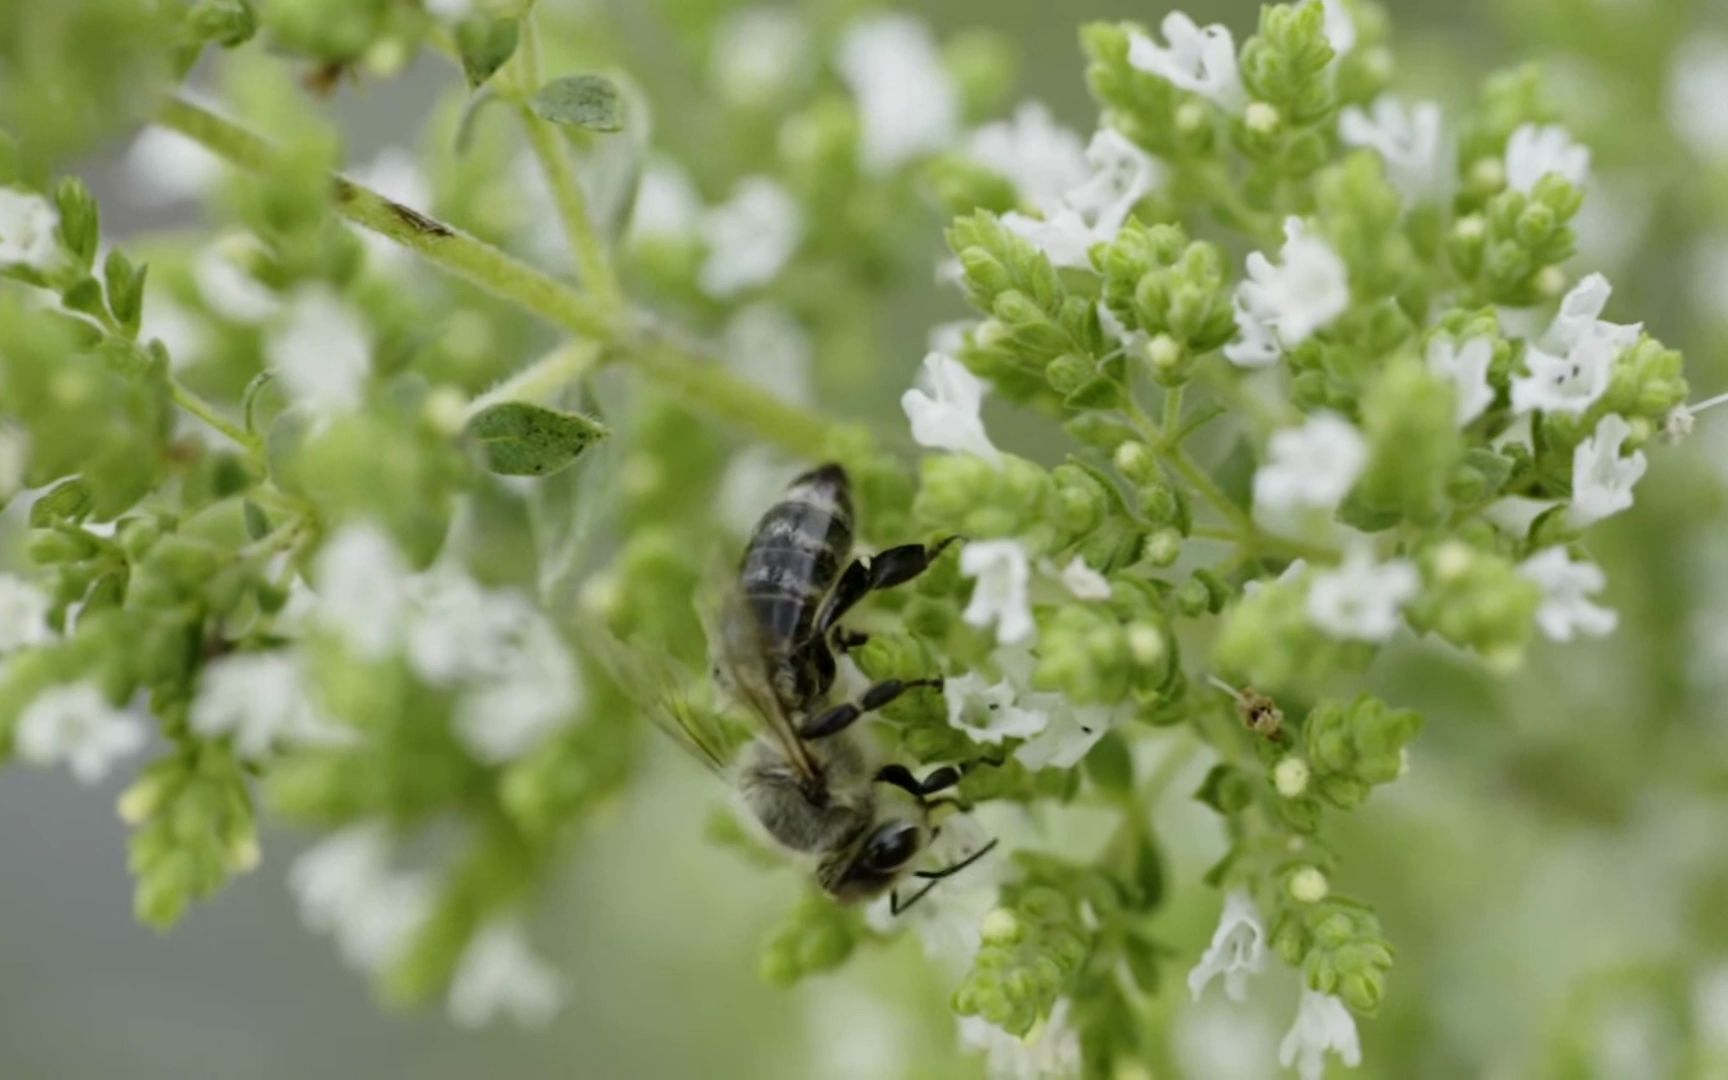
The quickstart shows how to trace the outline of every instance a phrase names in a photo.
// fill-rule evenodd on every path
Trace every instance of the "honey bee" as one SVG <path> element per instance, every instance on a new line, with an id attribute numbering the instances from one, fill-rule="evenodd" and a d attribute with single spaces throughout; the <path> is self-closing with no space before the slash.
<path id="1" fill-rule="evenodd" d="M 752 718 L 758 731 L 730 771 L 744 803 L 773 840 L 790 851 L 814 858 L 817 883 L 840 903 L 856 903 L 890 893 L 890 910 L 897 915 L 928 893 L 938 881 L 968 867 L 995 847 L 992 840 L 949 867 L 914 871 L 913 866 L 940 829 L 931 812 L 944 801 L 930 798 L 957 785 L 966 768 L 944 765 L 920 779 L 902 764 L 873 765 L 852 724 L 917 687 L 941 688 L 941 678 L 883 680 L 867 688 L 855 701 L 830 702 L 837 668 L 836 653 L 863 645 L 868 636 L 841 627 L 841 619 L 870 592 L 903 584 L 925 571 L 953 539 L 931 545 L 905 544 L 868 557 L 853 557 L 854 521 L 848 476 L 838 464 L 826 464 L 799 476 L 758 522 L 746 546 L 740 569 L 709 631 L 716 684 Z M 677 738 L 719 773 L 728 771 L 722 753 L 684 710 L 662 708 L 657 717 Z M 910 875 L 928 882 L 904 902 L 896 886 Z"/>

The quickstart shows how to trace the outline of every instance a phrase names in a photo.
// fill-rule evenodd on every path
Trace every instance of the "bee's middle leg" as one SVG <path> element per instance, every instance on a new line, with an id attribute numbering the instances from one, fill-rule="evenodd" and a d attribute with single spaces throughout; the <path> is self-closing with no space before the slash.
<path id="1" fill-rule="evenodd" d="M 838 621 L 871 592 L 896 587 L 915 578 L 926 570 L 957 537 L 949 537 L 930 545 L 910 544 L 886 549 L 872 557 L 855 559 L 845 568 L 817 618 L 817 631 L 830 638 L 841 651 L 863 644 L 868 636 L 840 628 Z"/>
<path id="2" fill-rule="evenodd" d="M 834 706 L 810 716 L 799 726 L 798 735 L 804 739 L 817 739 L 833 735 L 848 727 L 866 713 L 882 708 L 910 690 L 922 687 L 940 688 L 943 680 L 939 678 L 904 680 L 892 679 L 879 682 L 869 687 L 856 702 L 849 702 Z"/>

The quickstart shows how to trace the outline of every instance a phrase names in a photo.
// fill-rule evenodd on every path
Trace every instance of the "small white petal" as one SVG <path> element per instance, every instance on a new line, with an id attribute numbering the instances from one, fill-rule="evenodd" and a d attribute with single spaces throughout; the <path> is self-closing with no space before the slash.
<path id="1" fill-rule="evenodd" d="M 1168 14 L 1160 26 L 1168 45 L 1160 46 L 1151 39 L 1137 32 L 1130 35 L 1129 63 L 1137 69 L 1162 78 L 1179 88 L 1205 97 L 1227 111 L 1240 114 L 1249 101 L 1240 79 L 1233 37 L 1226 27 L 1216 24 L 1201 28 L 1185 14 L 1179 11 Z"/>
<path id="2" fill-rule="evenodd" d="M 1719 37 L 1699 37 L 1687 35 L 1669 67 L 1666 110 L 1669 123 L 1695 155 L 1707 162 L 1728 162 L 1728 112 L 1721 104 L 1728 99 L 1728 42 Z"/>
<path id="3" fill-rule="evenodd" d="M 1537 623 L 1547 637 L 1558 642 L 1571 641 L 1575 635 L 1602 637 L 1612 633 L 1617 624 L 1617 613 L 1593 603 L 1587 598 L 1606 587 L 1606 575 L 1593 563 L 1572 561 L 1565 549 L 1556 547 L 1543 550 L 1520 565 L 1519 574 L 1541 586 L 1543 598 L 1537 612 Z"/>
<path id="4" fill-rule="evenodd" d="M 1049 717 L 1044 712 L 1020 706 L 1017 689 L 1007 680 L 989 683 L 976 672 L 944 680 L 943 691 L 947 706 L 949 724 L 980 745 L 997 745 L 1009 738 L 1025 739 L 1037 735 L 1049 724 Z"/>
<path id="5" fill-rule="evenodd" d="M 909 15 L 879 14 L 863 16 L 846 27 L 839 46 L 835 65 L 857 101 L 861 127 L 861 159 L 865 169 L 877 173 L 889 172 L 912 160 L 947 146 L 960 124 L 960 98 L 927 24 Z"/>
<path id="6" fill-rule="evenodd" d="M 1071 1080 L 1081 1074 L 1082 1052 L 1079 1033 L 1070 1020 L 1068 999 L 1059 999 L 1044 1022 L 1023 1038 L 1012 1035 L 978 1017 L 965 1017 L 960 1020 L 961 1042 L 970 1051 L 984 1054 L 986 1080 Z"/>
<path id="7" fill-rule="evenodd" d="M 16 751 L 22 760 L 41 767 L 64 762 L 78 781 L 89 786 L 101 782 L 119 760 L 139 752 L 148 740 L 144 727 L 137 717 L 114 707 L 94 681 L 53 686 L 39 693 L 22 711 L 15 734 Z"/>
<path id="8" fill-rule="evenodd" d="M 33 192 L 0 186 L 0 268 L 19 266 L 43 272 L 51 270 L 59 258 L 60 249 L 58 235 L 59 215 L 52 204 Z"/>
<path id="9" fill-rule="evenodd" d="M 662 237 L 677 239 L 693 235 L 699 229 L 702 210 L 700 198 L 692 181 L 681 165 L 668 158 L 652 158 L 642 176 L 632 208 L 628 234 L 632 242 Z"/>
<path id="10" fill-rule="evenodd" d="M 1265 463 L 1256 472 L 1254 482 L 1254 504 L 1256 516 L 1269 528 L 1285 533 L 1300 526 L 1306 516 L 1318 513 L 1330 514 L 1343 502 L 1367 466 L 1368 450 L 1365 440 L 1345 419 L 1328 413 L 1316 413 L 1300 428 L 1284 429 L 1272 435 Z"/>
<path id="11" fill-rule="evenodd" d="M 1092 170 L 1078 134 L 1057 124 L 1044 104 L 1034 101 L 1021 104 L 1011 119 L 986 125 L 973 132 L 967 143 L 968 155 L 1013 183 L 1023 203 L 1045 210 L 1053 210 L 1068 192 L 1086 183 Z"/>
<path id="12" fill-rule="evenodd" d="M 1574 142 L 1566 130 L 1558 126 L 1544 126 L 1526 124 L 1513 131 L 1506 153 L 1506 176 L 1511 189 L 1529 194 L 1546 175 L 1558 174 L 1576 186 L 1582 187 L 1587 183 L 1591 161 L 1590 149 Z"/>
<path id="13" fill-rule="evenodd" d="M 1058 694 L 1036 694 L 1027 699 L 1028 704 L 1045 712 L 1049 718 L 1047 726 L 1015 751 L 1015 759 L 1029 769 L 1070 768 L 1078 764 L 1113 727 L 1123 714 L 1122 708 L 1100 705 L 1074 706 Z"/>
<path id="14" fill-rule="evenodd" d="M 1370 550 L 1364 546 L 1352 548 L 1338 569 L 1313 574 L 1307 599 L 1307 612 L 1314 625 L 1330 636 L 1343 640 L 1387 641 L 1401 625 L 1400 614 L 1403 607 L 1420 590 L 1420 577 L 1414 565 L 1404 559 L 1376 563 Z"/>
<path id="15" fill-rule="evenodd" d="M 1389 180 L 1411 203 L 1443 203 L 1450 197 L 1456 177 L 1452 149 L 1445 136 L 1441 108 L 1433 102 L 1422 102 L 1409 107 L 1390 94 L 1377 98 L 1368 112 L 1357 106 L 1346 107 L 1339 116 L 1339 135 L 1347 145 L 1372 148 L 1384 159 Z"/>
<path id="16" fill-rule="evenodd" d="M 20 649 L 43 644 L 53 639 L 54 634 L 47 621 L 51 600 L 48 594 L 27 580 L 15 574 L 0 573 L 0 655 Z"/>
<path id="17" fill-rule="evenodd" d="M 922 387 L 909 390 L 902 396 L 902 407 L 909 421 L 913 440 L 923 447 L 973 454 L 993 463 L 1001 463 L 1001 454 L 988 437 L 981 415 L 985 384 L 958 361 L 941 353 L 931 352 L 924 359 Z"/>
<path id="18" fill-rule="evenodd" d="M 998 642 L 1005 644 L 1026 640 L 1035 633 L 1036 627 L 1029 604 L 1030 565 L 1024 547 L 1016 540 L 975 541 L 966 545 L 961 554 L 960 568 L 964 576 L 976 579 L 971 598 L 963 616 L 966 622 L 978 628 L 996 624 Z"/>
<path id="19" fill-rule="evenodd" d="M 1494 402 L 1495 394 L 1488 377 L 1493 355 L 1493 342 L 1486 337 L 1475 337 L 1461 344 L 1444 337 L 1437 337 L 1429 345 L 1426 360 L 1430 371 L 1453 384 L 1456 401 L 1456 421 L 1461 428 L 1478 417 Z"/>
<path id="20" fill-rule="evenodd" d="M 201 252 L 193 264 L 193 277 L 201 298 L 211 311 L 222 318 L 241 324 L 259 324 L 271 319 L 280 309 L 281 303 L 276 294 L 255 278 L 236 261 L 257 244 L 249 238 L 234 236 L 220 241 Z"/>
<path id="21" fill-rule="evenodd" d="M 563 979 L 533 952 L 520 925 L 503 921 L 487 924 L 472 940 L 464 952 L 452 980 L 448 1003 L 450 1015 L 460 1026 L 471 1028 L 486 1026 L 503 1016 L 523 1027 L 544 1027 L 564 1005 Z"/>
<path id="22" fill-rule="evenodd" d="M 209 738 L 232 735 L 236 755 L 249 760 L 260 760 L 278 747 L 296 745 L 341 745 L 353 739 L 353 731 L 340 727 L 323 714 L 311 696 L 309 680 L 294 654 L 286 651 L 236 653 L 213 660 L 200 674 L 198 689 L 189 714 L 192 730 Z"/>
<path id="23" fill-rule="evenodd" d="M 1112 594 L 1112 589 L 1108 579 L 1092 568 L 1081 557 L 1076 556 L 1063 569 L 1060 574 L 1060 579 L 1065 588 L 1077 598 L 1083 600 L 1108 600 Z"/>
<path id="24" fill-rule="evenodd" d="M 1296 1019 L 1279 1046 L 1279 1063 L 1285 1067 L 1295 1067 L 1303 1080 L 1320 1080 L 1325 1072 L 1325 1055 L 1330 1052 L 1337 1055 L 1346 1066 L 1354 1068 L 1362 1063 L 1359 1039 L 1353 1017 L 1339 998 L 1304 987 Z"/>
<path id="25" fill-rule="evenodd" d="M 717 299 L 725 299 L 765 284 L 777 276 L 796 251 L 804 233 L 803 211 L 790 193 L 777 182 L 764 176 L 751 176 L 739 181 L 728 201 L 707 211 L 699 226 L 708 254 L 698 273 L 698 284 L 704 293 Z"/>
<path id="26" fill-rule="evenodd" d="M 802 17 L 790 9 L 764 6 L 731 11 L 714 31 L 710 65 L 714 83 L 727 101 L 749 109 L 767 106 L 806 86 L 813 72 L 815 54 L 811 45 L 809 28 Z"/>
<path id="27" fill-rule="evenodd" d="M 1600 420 L 1592 436 L 1582 441 L 1575 450 L 1573 468 L 1573 500 L 1568 512 L 1568 519 L 1575 527 L 1583 528 L 1629 508 L 1633 502 L 1632 490 L 1647 469 L 1647 459 L 1641 450 L 1622 458 L 1621 450 L 1630 435 L 1630 427 L 1622 417 L 1612 414 Z"/>
<path id="28" fill-rule="evenodd" d="M 181 201 L 203 198 L 221 177 L 224 167 L 223 160 L 189 137 L 162 127 L 149 126 L 134 140 L 121 166 L 127 183 L 125 194 L 134 202 L 146 206 L 159 206 Z"/>
<path id="29" fill-rule="evenodd" d="M 1224 978 L 1226 995 L 1233 1001 L 1245 1001 L 1248 977 L 1263 970 L 1267 959 L 1265 930 L 1251 896 L 1244 889 L 1236 889 L 1227 894 L 1218 925 L 1208 948 L 1189 973 L 1187 981 L 1193 1000 L 1199 1000 L 1207 985 L 1220 974 Z"/>
<path id="30" fill-rule="evenodd" d="M 1237 288 L 1238 311 L 1245 311 L 1252 320 L 1273 331 L 1284 350 L 1295 348 L 1342 315 L 1351 303 L 1347 270 L 1341 258 L 1321 239 L 1309 233 L 1301 219 L 1292 217 L 1285 222 L 1286 241 L 1280 253 L 1280 264 L 1274 265 L 1263 253 L 1255 252 L 1247 258 L 1248 277 Z M 1245 337 L 1252 341 L 1257 331 L 1245 331 Z"/>
<path id="31" fill-rule="evenodd" d="M 340 296 L 324 286 L 304 286 L 289 300 L 280 322 L 266 338 L 265 349 L 270 367 L 292 401 L 317 419 L 327 419 L 356 410 L 363 402 L 366 383 L 371 373 L 371 335 L 359 313 Z"/>
<path id="32" fill-rule="evenodd" d="M 388 535 L 373 525 L 354 525 L 343 528 L 326 543 L 316 559 L 314 576 L 319 600 L 311 616 L 314 622 L 341 635 L 362 658 L 375 661 L 389 656 L 403 640 L 408 612 L 408 572 Z"/>

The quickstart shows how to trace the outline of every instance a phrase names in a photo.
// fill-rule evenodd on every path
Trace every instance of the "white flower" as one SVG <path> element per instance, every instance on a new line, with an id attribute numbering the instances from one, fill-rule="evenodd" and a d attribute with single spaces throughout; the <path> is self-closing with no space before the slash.
<path id="1" fill-rule="evenodd" d="M 1632 490 L 1647 468 L 1647 459 L 1641 450 L 1623 458 L 1620 452 L 1630 433 L 1630 427 L 1620 415 L 1607 415 L 1599 422 L 1592 436 L 1582 441 L 1575 449 L 1573 464 L 1573 500 L 1568 512 L 1568 519 L 1576 528 L 1583 528 L 1629 508 L 1633 502 Z"/>
<path id="2" fill-rule="evenodd" d="M 915 442 L 924 447 L 973 454 L 993 463 L 1000 463 L 1001 455 L 990 440 L 983 424 L 981 413 L 985 384 L 958 361 L 942 353 L 932 352 L 925 357 L 920 387 L 906 391 L 900 399 Z"/>
<path id="3" fill-rule="evenodd" d="M 146 743 L 146 731 L 138 718 L 111 705 L 105 695 L 93 681 L 56 685 L 39 693 L 22 712 L 15 734 L 16 750 L 21 760 L 44 767 L 64 761 L 77 780 L 89 786 L 103 780 L 117 761 L 140 751 Z"/>
<path id="4" fill-rule="evenodd" d="M 1721 106 L 1728 100 L 1728 43 L 1720 38 L 1690 38 L 1680 49 L 1669 67 L 1667 94 L 1667 114 L 1670 125 L 1696 156 L 1711 162 L 1728 161 L 1728 111 Z"/>
<path id="5" fill-rule="evenodd" d="M 1557 642 L 1571 641 L 1576 634 L 1599 637 L 1609 635 L 1617 625 L 1617 612 L 1591 603 L 1587 596 L 1600 592 L 1606 586 L 1606 578 L 1602 570 L 1593 563 L 1572 560 L 1564 548 L 1555 547 L 1543 550 L 1519 565 L 1519 573 L 1539 586 L 1544 594 L 1536 616 L 1538 625 L 1546 636 Z"/>
<path id="6" fill-rule="evenodd" d="M 1068 1020 L 1069 1004 L 1068 999 L 1059 999 L 1045 1020 L 1024 1038 L 1014 1036 L 978 1017 L 965 1017 L 960 1021 L 962 1042 L 968 1049 L 985 1054 L 985 1072 L 988 1080 L 1071 1080 L 1079 1075 L 1082 1063 L 1079 1033 Z"/>
<path id="7" fill-rule="evenodd" d="M 1226 895 L 1219 922 L 1208 948 L 1188 974 L 1187 982 L 1193 999 L 1198 1001 L 1205 989 L 1215 977 L 1223 975 L 1226 996 L 1238 1003 L 1246 998 L 1248 977 L 1263 970 L 1266 962 L 1266 934 L 1254 902 L 1246 890 L 1237 888 Z"/>
<path id="8" fill-rule="evenodd" d="M 256 279 L 236 261 L 257 245 L 249 238 L 234 236 L 219 241 L 200 252 L 193 265 L 193 277 L 201 298 L 213 313 L 232 322 L 247 324 L 263 323 L 273 317 L 282 306 L 276 294 Z"/>
<path id="9" fill-rule="evenodd" d="M 1224 352 L 1227 359 L 1240 367 L 1265 367 L 1276 363 L 1283 353 L 1274 327 L 1258 319 L 1244 304 L 1239 293 L 1234 302 L 1234 315 L 1239 337 L 1225 346 Z"/>
<path id="10" fill-rule="evenodd" d="M 364 660 L 384 659 L 398 647 L 404 631 L 408 611 L 407 570 L 388 535 L 374 525 L 352 525 L 343 528 L 326 543 L 316 559 L 314 578 L 319 599 L 312 616 L 315 622 L 341 635 Z"/>
<path id="11" fill-rule="evenodd" d="M 1019 105 L 1012 118 L 988 124 L 974 131 L 967 141 L 967 154 L 1013 183 L 1023 203 L 1053 211 L 1068 192 L 1086 183 L 1091 170 L 1079 135 L 1057 124 L 1044 103 L 1032 101 Z"/>
<path id="12" fill-rule="evenodd" d="M 1024 548 L 1016 539 L 968 542 L 961 554 L 960 567 L 964 576 L 976 579 L 970 601 L 962 616 L 968 624 L 981 628 L 996 623 L 998 643 L 1007 644 L 1029 639 L 1036 631 L 1028 596 L 1030 565 Z"/>
<path id="13" fill-rule="evenodd" d="M 1346 1066 L 1354 1068 L 1361 1063 L 1360 1045 L 1353 1017 L 1339 998 L 1304 987 L 1295 1021 L 1279 1046 L 1279 1063 L 1286 1067 L 1296 1067 L 1303 1080 L 1321 1080 L 1325 1071 L 1324 1057 L 1328 1052 L 1335 1053 Z"/>
<path id="14" fill-rule="evenodd" d="M 359 313 L 335 292 L 321 285 L 301 287 L 289 301 L 280 323 L 266 337 L 265 350 L 269 365 L 291 400 L 316 418 L 325 419 L 353 411 L 362 405 L 366 383 L 371 371 L 371 336 Z"/>
<path id="15" fill-rule="evenodd" d="M 1008 738 L 1027 739 L 1043 731 L 1050 721 L 1046 712 L 1020 706 L 1018 690 L 1006 679 L 991 684 L 974 671 L 963 676 L 945 679 L 943 689 L 950 726 L 963 733 L 974 742 L 985 745 L 998 745 Z"/>
<path id="16" fill-rule="evenodd" d="M 485 589 L 458 567 L 442 564 L 415 580 L 411 587 L 414 603 L 407 630 L 407 656 L 414 671 L 432 686 L 451 687 L 463 681 L 496 676 L 507 671 L 528 625 L 540 616 L 531 603 L 513 591 Z"/>
<path id="17" fill-rule="evenodd" d="M 289 871 L 288 884 L 296 899 L 302 920 L 314 932 L 331 934 L 345 963 L 365 973 L 385 971 L 400 959 L 431 913 L 436 889 L 424 875 L 393 872 L 390 867 L 390 842 L 384 826 L 370 823 L 347 827 L 299 856 Z"/>
<path id="18" fill-rule="evenodd" d="M 722 300 L 771 281 L 794 254 L 803 236 L 803 214 L 794 197 L 775 181 L 761 175 L 740 179 L 727 202 L 706 211 L 699 226 L 708 253 L 698 273 L 698 284 L 705 294 Z"/>
<path id="19" fill-rule="evenodd" d="M 1397 559 L 1377 564 L 1367 546 L 1352 547 L 1337 570 L 1317 572 L 1312 577 L 1306 604 L 1308 616 L 1319 629 L 1334 638 L 1382 642 L 1388 640 L 1400 625 L 1399 612 L 1420 590 L 1420 576 L 1412 563 Z"/>
<path id="20" fill-rule="evenodd" d="M 658 157 L 650 160 L 641 178 L 632 208 L 628 233 L 633 242 L 654 237 L 681 238 L 695 233 L 699 227 L 702 208 L 698 194 L 688 175 L 679 164 L 668 158 Z"/>
<path id="21" fill-rule="evenodd" d="M 867 924 L 879 933 L 890 934 L 910 929 L 916 933 L 926 955 L 959 973 L 971 965 L 982 943 L 982 925 L 987 915 L 997 906 L 1003 863 L 988 857 L 968 867 L 964 872 L 945 879 L 911 909 L 894 916 L 890 897 L 883 897 L 864 910 Z M 934 836 L 915 866 L 924 872 L 957 865 L 989 844 L 991 838 L 977 820 L 966 813 L 943 817 Z"/>
<path id="22" fill-rule="evenodd" d="M 858 18 L 844 29 L 835 65 L 857 101 L 861 130 L 861 162 L 867 171 L 886 173 L 917 157 L 944 148 L 956 132 L 961 118 L 959 96 L 927 24 L 909 15 L 879 14 Z"/>
<path id="23" fill-rule="evenodd" d="M 1160 25 L 1169 47 L 1160 47 L 1151 39 L 1137 32 L 1131 33 L 1128 60 L 1134 68 L 1162 78 L 1181 89 L 1204 96 L 1225 110 L 1238 114 L 1245 108 L 1248 98 L 1240 79 L 1233 37 L 1226 27 L 1214 24 L 1201 29 L 1183 12 L 1171 12 Z"/>
<path id="24" fill-rule="evenodd" d="M 54 635 L 47 621 L 51 600 L 47 594 L 28 580 L 14 574 L 0 573 L 0 654 L 47 643 Z"/>
<path id="25" fill-rule="evenodd" d="M 203 320 L 195 313 L 176 302 L 164 288 L 153 288 L 146 291 L 139 337 L 141 341 L 160 340 L 168 352 L 173 370 L 179 371 L 201 358 L 209 347 L 209 335 Z"/>
<path id="26" fill-rule="evenodd" d="M 1449 146 L 1445 140 L 1441 107 L 1433 102 L 1421 102 L 1409 107 L 1393 95 L 1383 94 L 1371 105 L 1371 112 L 1354 105 L 1342 110 L 1339 123 L 1340 138 L 1349 146 L 1372 148 L 1383 158 L 1389 180 L 1411 203 L 1442 202 L 1451 194 L 1455 170 Z"/>
<path id="27" fill-rule="evenodd" d="M 31 192 L 0 186 L 0 269 L 10 266 L 21 266 L 42 272 L 51 269 L 59 254 L 58 226 L 59 218 L 57 211 L 47 200 Z"/>
<path id="28" fill-rule="evenodd" d="M 1321 0 L 1325 11 L 1324 32 L 1335 53 L 1335 57 L 1341 58 L 1353 50 L 1358 36 L 1355 22 L 1343 0 Z"/>
<path id="29" fill-rule="evenodd" d="M 1483 509 L 1482 514 L 1483 518 L 1506 534 L 1518 538 L 1527 536 L 1536 519 L 1556 505 L 1555 501 L 1534 499 L 1518 496 L 1508 496 L 1497 500 Z"/>
<path id="30" fill-rule="evenodd" d="M 1506 153 L 1506 174 L 1510 189 L 1529 194 L 1546 175 L 1557 173 L 1575 186 L 1583 187 L 1588 179 L 1591 161 L 1590 149 L 1573 141 L 1565 129 L 1558 126 L 1542 126 L 1528 123 L 1513 131 Z"/>
<path id="31" fill-rule="evenodd" d="M 1080 556 L 1076 556 L 1060 571 L 1059 578 L 1064 587 L 1077 598 L 1083 600 L 1108 600 L 1112 594 L 1112 589 L 1108 579 L 1093 569 Z"/>
<path id="32" fill-rule="evenodd" d="M 314 703 L 306 674 L 292 652 L 282 650 L 233 654 L 216 659 L 203 670 L 189 716 L 192 730 L 211 739 L 232 734 L 235 752 L 242 758 L 257 760 L 282 745 L 338 745 L 347 742 L 352 733 L 334 724 Z"/>
<path id="33" fill-rule="evenodd" d="M 456 705 L 455 722 L 457 733 L 476 759 L 488 764 L 501 764 L 518 759 L 573 722 L 584 698 L 577 667 L 563 639 L 544 616 L 537 613 L 522 631 L 518 645 L 505 657 L 502 669 L 488 674 L 464 692 Z"/>
<path id="34" fill-rule="evenodd" d="M 801 405 L 813 404 L 814 398 L 811 371 L 814 349 L 809 335 L 800 321 L 786 307 L 764 302 L 750 305 L 737 312 L 728 322 L 722 333 L 721 351 L 732 370 L 783 399 Z"/>
<path id="35" fill-rule="evenodd" d="M 1429 371 L 1453 384 L 1456 403 L 1456 422 L 1463 427 L 1482 414 L 1494 402 L 1495 394 L 1488 377 L 1493 355 L 1493 342 L 1485 337 L 1475 337 L 1460 344 L 1447 337 L 1436 337 L 1429 345 L 1426 360 Z"/>
<path id="36" fill-rule="evenodd" d="M 1100 239 L 1075 210 L 1065 207 L 1059 207 L 1041 218 L 1015 211 L 1003 214 L 999 220 L 1006 229 L 1026 240 L 1049 259 L 1053 266 L 1081 269 L 1090 268 L 1090 249 Z"/>
<path id="37" fill-rule="evenodd" d="M 1540 341 L 1542 347 L 1552 352 L 1569 353 L 1593 339 L 1605 339 L 1619 350 L 1635 346 L 1641 334 L 1642 324 L 1613 324 L 1600 319 L 1612 294 L 1612 287 L 1604 275 L 1594 272 L 1580 281 L 1563 299 L 1557 314 Z"/>
<path id="38" fill-rule="evenodd" d="M 1001 224 L 1038 247 L 1055 266 L 1090 269 L 1090 248 L 1115 238 L 1136 204 L 1162 180 L 1162 169 L 1157 161 L 1115 130 L 1106 128 L 1099 130 L 1088 145 L 1085 157 L 1091 171 L 1082 183 L 1065 191 L 1058 205 L 1042 208 L 1042 219 L 1015 212 L 1002 215 Z"/>
<path id="39" fill-rule="evenodd" d="M 465 949 L 453 976 L 448 999 L 449 1014 L 462 1028 L 484 1027 L 504 1015 L 523 1027 L 544 1027 L 563 1006 L 564 992 L 560 974 L 532 952 L 522 927 L 514 921 L 493 921 L 479 931 Z"/>
<path id="40" fill-rule="evenodd" d="M 1525 359 L 1528 374 L 1514 377 L 1512 384 L 1512 401 L 1515 411 L 1522 413 L 1536 411 L 1581 414 L 1597 401 L 1608 387 L 1614 363 L 1620 351 L 1610 340 L 1592 336 L 1565 355 L 1550 354 L 1533 345 L 1527 348 Z"/>
<path id="41" fill-rule="evenodd" d="M 1280 430 L 1271 437 L 1265 462 L 1257 469 L 1254 480 L 1254 510 L 1266 526 L 1282 531 L 1300 524 L 1300 519 L 1314 511 L 1332 512 L 1342 503 L 1368 464 L 1368 448 L 1362 436 L 1345 419 L 1329 413 L 1316 413 L 1302 427 Z"/>
<path id="42" fill-rule="evenodd" d="M 122 168 L 127 184 L 125 193 L 135 204 L 157 206 L 204 197 L 220 178 L 224 170 L 223 160 L 189 137 L 162 127 L 148 126 L 140 133 L 127 152 Z"/>
<path id="43" fill-rule="evenodd" d="M 1102 705 L 1075 706 L 1056 694 L 1037 694 L 1025 699 L 1027 704 L 1042 709 L 1049 717 L 1046 728 L 1015 750 L 1014 758 L 1033 771 L 1048 768 L 1070 769 L 1081 761 L 1123 715 L 1124 708 Z"/>
<path id="44" fill-rule="evenodd" d="M 715 31 L 710 61 L 714 84 L 729 103 L 746 107 L 766 106 L 802 87 L 811 76 L 813 54 L 809 30 L 802 18 L 788 8 L 752 7 L 730 12 Z"/>
<path id="45" fill-rule="evenodd" d="M 1290 217 L 1285 224 L 1286 241 L 1280 253 L 1280 264 L 1275 266 L 1262 252 L 1252 252 L 1247 259 L 1248 278 L 1238 286 L 1238 301 L 1254 319 L 1274 330 L 1284 349 L 1294 348 L 1341 315 L 1349 307 L 1350 295 L 1346 266 L 1326 242 L 1310 234 L 1300 218 Z"/>

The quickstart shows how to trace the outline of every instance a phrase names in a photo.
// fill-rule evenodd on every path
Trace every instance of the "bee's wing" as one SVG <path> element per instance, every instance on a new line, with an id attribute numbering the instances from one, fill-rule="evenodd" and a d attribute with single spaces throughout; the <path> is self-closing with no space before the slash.
<path id="1" fill-rule="evenodd" d="M 740 740 L 715 711 L 705 707 L 684 687 L 686 682 L 670 663 L 656 662 L 603 631 L 581 634 L 583 642 L 625 696 L 678 746 L 718 776 L 724 776 Z"/>
<path id="2" fill-rule="evenodd" d="M 703 605 L 704 623 L 717 671 L 727 682 L 727 689 L 756 721 L 760 721 L 763 731 L 811 789 L 823 783 L 823 774 L 776 695 L 769 663 L 770 649 L 762 638 L 761 626 L 741 591 L 734 584 L 721 591 L 718 602 Z"/>

